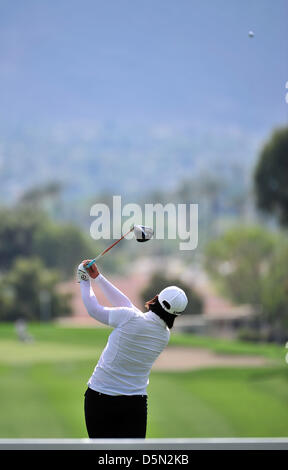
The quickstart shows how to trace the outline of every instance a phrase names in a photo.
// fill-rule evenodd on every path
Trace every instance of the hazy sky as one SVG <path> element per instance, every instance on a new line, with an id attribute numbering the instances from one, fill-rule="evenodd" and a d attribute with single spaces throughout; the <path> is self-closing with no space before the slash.
<path id="1" fill-rule="evenodd" d="M 195 123 L 203 126 L 228 125 L 261 132 L 287 121 L 288 106 L 285 102 L 285 84 L 288 79 L 288 0 L 50 0 L 0 0 L 0 121 L 8 126 L 28 122 L 50 122 L 89 119 L 99 121 L 169 123 Z M 250 29 L 256 33 L 253 39 L 247 37 Z"/>

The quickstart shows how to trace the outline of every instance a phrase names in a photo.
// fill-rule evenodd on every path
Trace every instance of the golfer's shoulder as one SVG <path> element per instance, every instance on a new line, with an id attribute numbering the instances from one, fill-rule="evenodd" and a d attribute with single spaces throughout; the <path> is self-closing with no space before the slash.
<path id="1" fill-rule="evenodd" d="M 127 322 L 136 315 L 136 310 L 132 307 L 112 307 L 109 311 L 109 325 L 114 327 L 123 325 L 123 324 Z"/>

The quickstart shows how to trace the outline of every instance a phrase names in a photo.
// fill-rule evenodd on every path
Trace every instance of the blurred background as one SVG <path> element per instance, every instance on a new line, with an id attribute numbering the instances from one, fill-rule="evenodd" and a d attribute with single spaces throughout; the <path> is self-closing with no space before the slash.
<path id="1" fill-rule="evenodd" d="M 113 241 L 92 239 L 90 233 L 92 204 L 107 203 L 113 217 L 113 196 L 120 195 L 124 204 L 188 204 L 199 204 L 199 243 L 194 251 L 179 251 L 179 240 L 155 240 L 141 245 L 124 240 L 99 262 L 99 269 L 124 291 L 139 308 L 168 283 L 182 286 L 189 295 L 189 307 L 172 329 L 171 344 L 154 365 L 149 386 L 149 412 L 147 437 L 211 437 L 288 436 L 288 367 L 285 358 L 288 335 L 288 36 L 287 24 L 288 10 L 287 0 L 218 0 L 144 1 L 114 0 L 0 1 L 0 394 L 0 437 L 85 437 L 83 398 L 87 382 L 111 331 L 92 320 L 84 310 L 75 277 L 80 260 L 94 257 Z M 101 293 L 97 292 L 102 304 L 107 304 Z"/>

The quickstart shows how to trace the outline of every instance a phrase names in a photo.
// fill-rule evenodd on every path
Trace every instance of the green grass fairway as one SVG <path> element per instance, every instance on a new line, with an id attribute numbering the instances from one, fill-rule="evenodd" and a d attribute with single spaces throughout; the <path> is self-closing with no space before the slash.
<path id="1" fill-rule="evenodd" d="M 266 437 L 288 436 L 288 374 L 282 369 L 236 369 L 224 369 L 213 369 L 181 373 L 161 373 L 153 374 L 150 390 L 150 419 L 149 433 L 150 437 L 159 437 L 165 433 L 165 437 Z"/>
<path id="2" fill-rule="evenodd" d="M 148 428 L 147 437 L 271 437 L 288 436 L 288 366 L 285 362 L 285 348 L 272 345 L 258 345 L 205 338 L 186 335 L 172 334 L 171 346 L 203 347 L 226 354 L 257 354 L 279 360 L 274 367 L 248 368 L 225 368 L 209 369 L 186 372 L 154 372 L 150 375 L 148 414 Z M 24 344 L 17 341 L 12 325 L 0 325 L 0 438 L 14 437 L 61 438 L 87 437 L 84 421 L 83 408 L 83 396 L 87 382 L 106 342 L 109 333 L 109 329 L 79 328 L 67 328 L 51 325 L 30 325 L 29 330 L 35 340 L 31 343 Z"/>

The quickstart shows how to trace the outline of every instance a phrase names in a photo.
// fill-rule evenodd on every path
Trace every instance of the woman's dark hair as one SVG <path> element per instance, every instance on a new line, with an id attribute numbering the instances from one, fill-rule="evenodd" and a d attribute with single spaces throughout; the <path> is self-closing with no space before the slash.
<path id="1" fill-rule="evenodd" d="M 145 307 L 149 310 L 156 314 L 165 322 L 169 329 L 172 329 L 176 316 L 165 311 L 160 304 L 158 299 L 158 295 L 157 294 L 154 298 L 147 302 L 146 301 Z"/>

